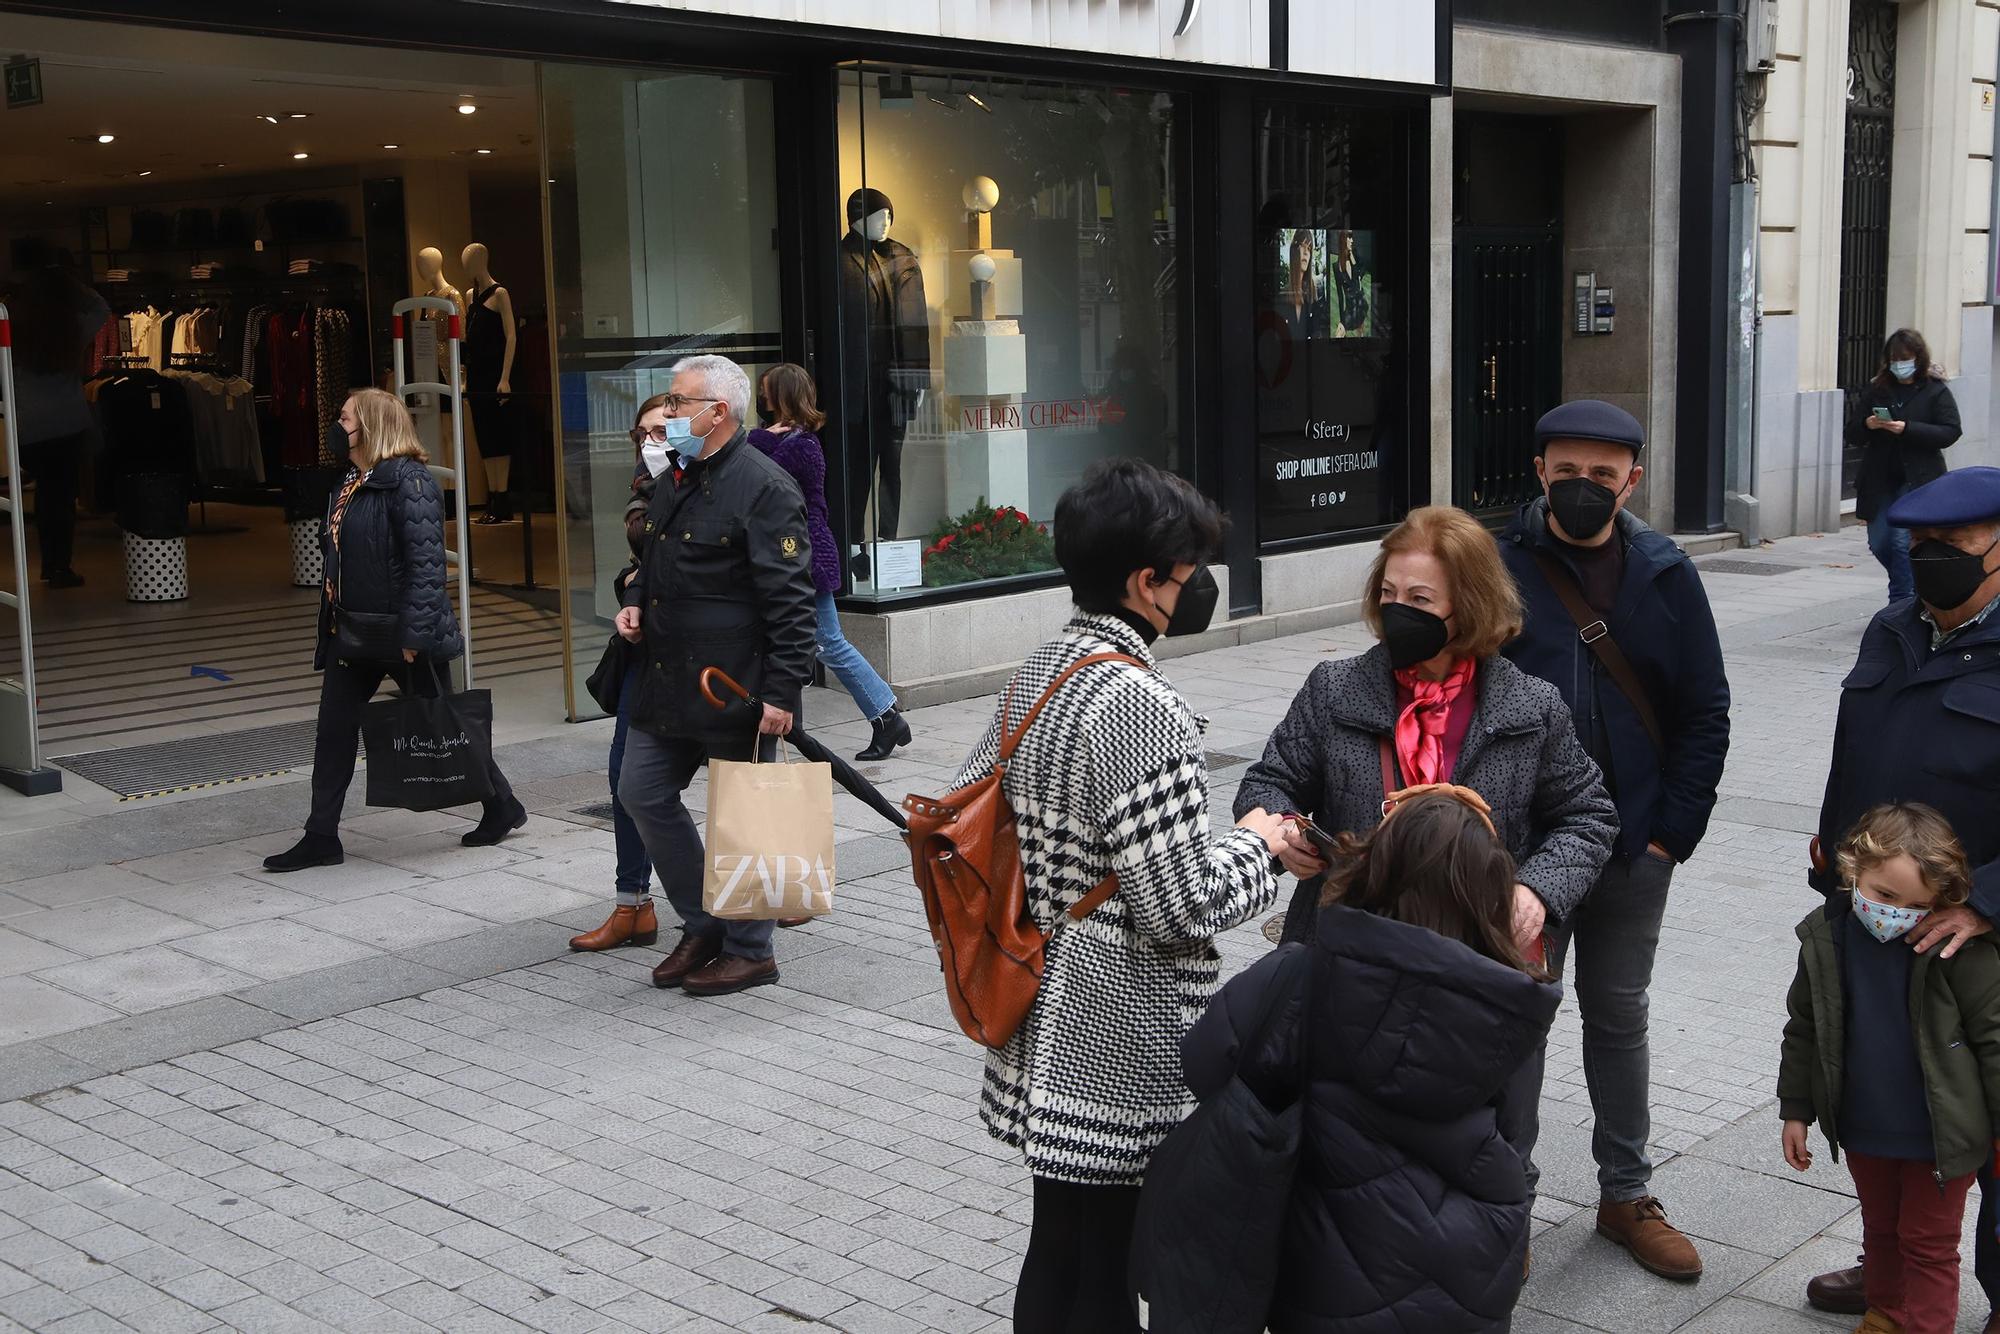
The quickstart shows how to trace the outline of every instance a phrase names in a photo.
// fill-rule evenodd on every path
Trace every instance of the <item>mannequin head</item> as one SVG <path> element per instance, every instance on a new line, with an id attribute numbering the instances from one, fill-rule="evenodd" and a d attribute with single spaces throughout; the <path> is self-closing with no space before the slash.
<path id="1" fill-rule="evenodd" d="M 466 272 L 476 278 L 483 279 L 490 276 L 489 252 L 485 245 L 474 242 L 464 247 L 461 257 L 461 263 Z"/>
<path id="2" fill-rule="evenodd" d="M 881 191 L 871 188 L 863 188 L 852 193 L 847 200 L 846 211 L 850 229 L 870 242 L 878 242 L 885 239 L 893 222 L 894 207 L 888 196 Z"/>
<path id="3" fill-rule="evenodd" d="M 426 246 L 418 251 L 416 258 L 416 268 L 419 276 L 428 284 L 435 289 L 442 281 L 443 253 L 435 247 Z"/>

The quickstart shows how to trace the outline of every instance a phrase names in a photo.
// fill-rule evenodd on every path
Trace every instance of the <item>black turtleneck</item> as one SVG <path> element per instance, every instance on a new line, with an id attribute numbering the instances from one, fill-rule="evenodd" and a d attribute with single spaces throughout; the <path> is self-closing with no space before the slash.
<path id="1" fill-rule="evenodd" d="M 1125 623 L 1140 635 L 1143 643 L 1150 647 L 1160 636 L 1160 632 L 1143 614 L 1121 605 L 1111 610 L 1109 614 Z"/>

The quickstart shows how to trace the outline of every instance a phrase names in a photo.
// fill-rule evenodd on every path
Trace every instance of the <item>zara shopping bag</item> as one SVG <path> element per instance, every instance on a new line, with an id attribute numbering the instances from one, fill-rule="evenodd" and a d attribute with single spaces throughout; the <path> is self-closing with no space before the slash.
<path id="1" fill-rule="evenodd" d="M 834 844 L 831 767 L 826 763 L 710 761 L 703 906 L 710 915 L 725 920 L 760 920 L 822 915 L 833 910 Z"/>
<path id="2" fill-rule="evenodd" d="M 486 689 L 450 693 L 442 665 L 431 662 L 433 693 L 417 693 L 417 673 L 411 672 L 410 687 L 397 696 L 369 703 L 363 710 L 362 732 L 367 754 L 366 804 L 424 812 L 479 802 L 493 795 L 489 771 L 492 720 L 490 694 Z"/>

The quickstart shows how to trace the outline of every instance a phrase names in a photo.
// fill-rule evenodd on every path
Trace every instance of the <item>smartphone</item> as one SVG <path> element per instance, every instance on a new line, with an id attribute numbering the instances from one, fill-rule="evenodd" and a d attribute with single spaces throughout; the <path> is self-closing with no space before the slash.
<path id="1" fill-rule="evenodd" d="M 1878 406 L 1873 409 L 1873 416 L 1879 420 L 1886 421 L 1892 420 L 1891 409 L 1886 406 Z"/>
<path id="2" fill-rule="evenodd" d="M 1331 863 L 1338 858 L 1338 846 L 1335 839 L 1302 814 L 1292 813 L 1283 817 L 1294 824 L 1313 846 L 1323 860 Z"/>

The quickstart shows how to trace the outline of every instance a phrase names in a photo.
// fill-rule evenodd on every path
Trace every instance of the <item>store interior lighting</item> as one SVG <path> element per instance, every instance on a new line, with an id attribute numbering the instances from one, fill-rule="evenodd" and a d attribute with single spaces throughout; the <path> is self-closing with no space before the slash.
<path id="1" fill-rule="evenodd" d="M 478 109 L 475 103 L 469 100 L 462 100 L 457 106 L 458 113 L 462 115 L 473 115 Z"/>

